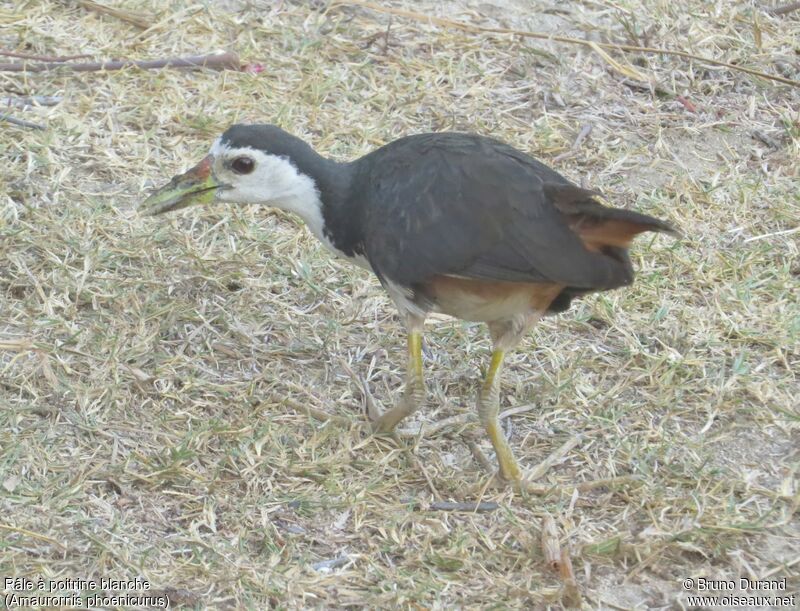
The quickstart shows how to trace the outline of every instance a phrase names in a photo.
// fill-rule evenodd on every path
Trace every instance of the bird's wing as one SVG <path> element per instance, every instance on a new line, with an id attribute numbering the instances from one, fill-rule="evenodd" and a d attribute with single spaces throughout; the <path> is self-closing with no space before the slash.
<path id="1" fill-rule="evenodd" d="M 559 199 L 572 200 L 578 191 L 585 200 L 592 194 L 574 186 L 552 170 L 516 149 L 489 139 L 457 134 L 439 134 L 398 141 L 392 155 L 388 146 L 380 149 L 370 165 L 370 175 L 363 181 L 365 205 L 364 242 L 366 256 L 379 276 L 405 286 L 413 286 L 441 274 L 480 279 L 538 282 L 554 282 L 580 288 L 597 289 L 619 286 L 631 281 L 628 261 L 588 250 L 556 204 Z"/>

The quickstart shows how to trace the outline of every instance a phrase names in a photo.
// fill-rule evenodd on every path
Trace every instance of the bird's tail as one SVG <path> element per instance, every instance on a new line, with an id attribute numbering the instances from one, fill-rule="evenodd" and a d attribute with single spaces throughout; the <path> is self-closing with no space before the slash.
<path id="1" fill-rule="evenodd" d="M 604 251 L 609 247 L 627 248 L 634 237 L 640 233 L 651 231 L 667 233 L 676 237 L 681 235 L 669 223 L 638 212 L 605 206 L 597 201 L 599 193 L 568 184 L 547 184 L 545 191 L 558 210 L 564 215 L 570 227 L 581 239 L 589 250 Z"/>

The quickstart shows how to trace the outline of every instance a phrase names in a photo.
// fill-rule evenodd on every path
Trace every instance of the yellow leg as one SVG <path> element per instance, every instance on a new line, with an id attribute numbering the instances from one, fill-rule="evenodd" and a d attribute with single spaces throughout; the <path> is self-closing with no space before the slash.
<path id="1" fill-rule="evenodd" d="M 479 417 L 489 436 L 497 457 L 501 476 L 506 480 L 512 482 L 520 482 L 522 478 L 522 473 L 514 457 L 511 449 L 503 434 L 498 421 L 499 401 L 499 388 L 498 375 L 501 369 L 505 354 L 503 350 L 495 350 L 492 354 L 491 363 L 478 399 L 478 409 Z"/>
<path id="2" fill-rule="evenodd" d="M 424 386 L 422 356 L 422 333 L 412 330 L 408 335 L 408 366 L 406 383 L 402 398 L 397 405 L 383 414 L 373 422 L 373 430 L 380 433 L 390 433 L 400 421 L 417 410 L 424 396 Z"/>

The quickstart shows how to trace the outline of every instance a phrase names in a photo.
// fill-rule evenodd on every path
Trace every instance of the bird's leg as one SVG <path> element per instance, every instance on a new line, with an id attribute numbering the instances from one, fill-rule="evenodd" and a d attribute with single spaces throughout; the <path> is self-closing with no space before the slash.
<path id="1" fill-rule="evenodd" d="M 373 421 L 372 427 L 375 432 L 382 433 L 392 432 L 398 423 L 418 409 L 424 398 L 425 394 L 422 358 L 422 330 L 425 319 L 409 316 L 408 325 L 408 363 L 405 387 L 400 401 L 392 408 Z"/>
<path id="2" fill-rule="evenodd" d="M 522 473 L 514 457 L 511 449 L 503 433 L 498 420 L 499 402 L 499 375 L 505 355 L 503 350 L 495 348 L 493 352 L 490 366 L 478 397 L 477 408 L 480 420 L 488 434 L 495 451 L 499 465 L 501 477 L 505 480 L 514 483 L 519 483 L 522 478 Z"/>

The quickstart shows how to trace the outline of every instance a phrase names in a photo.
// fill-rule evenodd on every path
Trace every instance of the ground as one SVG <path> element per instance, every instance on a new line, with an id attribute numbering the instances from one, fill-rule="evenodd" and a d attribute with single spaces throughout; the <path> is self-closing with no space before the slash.
<path id="1" fill-rule="evenodd" d="M 798 230 L 800 218 L 800 88 L 695 59 L 590 46 L 474 30 L 326 2 L 113 2 L 144 20 L 139 26 L 81 3 L 41 1 L 0 3 L 0 49 L 33 54 L 149 59 L 198 54 L 221 48 L 237 52 L 249 70 L 0 73 L 4 107 L 20 96 L 60 96 L 57 106 L 7 109 L 14 117 L 45 125 L 43 132 L 1 122 L 0 223 L 0 577 L 86 580 L 139 578 L 178 608 L 538 608 L 576 605 L 613 609 L 682 608 L 703 579 L 773 579 L 773 594 L 797 595 L 800 540 Z M 453 128 L 495 135 L 539 157 L 579 183 L 602 191 L 608 201 L 672 221 L 684 236 L 639 239 L 631 254 L 638 273 L 636 286 L 583 299 L 565 314 L 544 320 L 509 360 L 501 394 L 512 447 L 526 470 L 537 474 L 541 495 L 493 489 L 481 455 L 494 465 L 490 445 L 470 416 L 490 347 L 482 326 L 435 318 L 426 329 L 427 406 L 407 427 L 456 423 L 394 440 L 364 434 L 365 384 L 377 402 L 391 406 L 403 381 L 403 328 L 383 290 L 369 274 L 331 257 L 295 218 L 265 208 L 224 205 L 144 219 L 135 210 L 148 191 L 196 162 L 226 125 L 244 121 L 273 122 L 305 138 L 325 155 L 349 160 L 403 134 Z M 481 26 L 514 28 L 587 40 L 680 50 L 797 81 L 800 11 L 772 17 L 760 3 L 606 1 L 406 2 L 380 4 Z M 541 539 L 551 529 L 572 564 L 578 595 L 545 556 Z M 482 512 L 439 510 L 439 501 L 496 503 Z M 65 584 L 63 591 L 93 593 L 88 584 Z M 719 583 L 704 594 L 725 594 Z"/>

